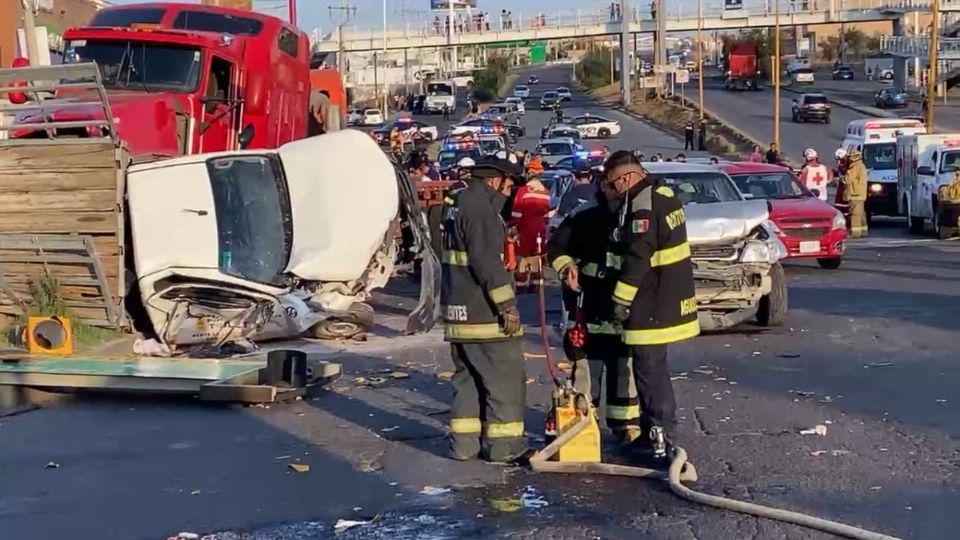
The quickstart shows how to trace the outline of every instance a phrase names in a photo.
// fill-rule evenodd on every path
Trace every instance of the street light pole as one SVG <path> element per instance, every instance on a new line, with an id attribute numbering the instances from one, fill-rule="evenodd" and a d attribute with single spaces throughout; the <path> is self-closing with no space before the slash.
<path id="1" fill-rule="evenodd" d="M 702 4 L 702 0 L 697 0 L 697 14 L 698 22 L 696 40 L 697 38 L 697 71 L 698 79 L 699 117 L 701 121 L 704 119 L 704 101 L 703 70 L 703 64 L 702 29 L 703 23 Z"/>
<path id="2" fill-rule="evenodd" d="M 629 107 L 632 101 L 631 94 L 631 65 L 629 52 L 630 36 L 630 24 L 631 18 L 629 14 L 628 0 L 621 0 L 620 5 L 620 10 L 621 38 L 620 43 L 621 63 L 620 67 L 621 75 L 622 106 Z"/>
<path id="3" fill-rule="evenodd" d="M 938 72 L 938 56 L 940 23 L 940 0 L 933 0 L 932 5 L 932 23 L 929 47 L 928 73 L 925 99 L 927 104 L 925 118 L 927 133 L 932 134 L 934 130 L 936 93 Z"/>
<path id="4" fill-rule="evenodd" d="M 782 152 L 780 145 L 781 85 L 780 72 L 780 47 L 781 43 L 780 8 L 780 0 L 774 0 L 776 4 L 775 19 L 774 56 L 772 60 L 772 75 L 774 82 L 774 143 L 776 144 L 778 152 Z"/>

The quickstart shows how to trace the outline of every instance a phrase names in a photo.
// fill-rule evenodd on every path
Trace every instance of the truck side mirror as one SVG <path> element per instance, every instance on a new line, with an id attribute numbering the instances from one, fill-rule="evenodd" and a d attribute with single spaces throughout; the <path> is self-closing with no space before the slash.
<path id="1" fill-rule="evenodd" d="M 928 166 L 921 166 L 917 168 L 917 173 L 918 175 L 929 176 L 934 176 L 934 172 L 932 167 Z"/>
<path id="2" fill-rule="evenodd" d="M 247 124 L 241 131 L 238 136 L 239 149 L 246 149 L 249 145 L 254 137 L 255 131 L 253 124 Z"/>

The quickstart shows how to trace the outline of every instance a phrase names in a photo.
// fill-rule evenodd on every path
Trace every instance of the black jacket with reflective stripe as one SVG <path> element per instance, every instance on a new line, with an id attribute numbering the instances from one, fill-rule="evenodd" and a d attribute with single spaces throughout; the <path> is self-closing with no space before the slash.
<path id="1" fill-rule="evenodd" d="M 621 209 L 618 226 L 615 236 L 624 246 L 620 276 L 613 293 L 613 301 L 630 307 L 630 316 L 624 327 L 624 342 L 633 345 L 652 345 L 670 343 L 699 335 L 693 272 L 682 204 L 668 187 L 656 187 L 643 182 L 631 191 L 630 198 Z"/>
<path id="2" fill-rule="evenodd" d="M 445 337 L 448 341 L 463 342 L 502 340 L 512 337 L 503 333 L 499 321 L 499 312 L 516 304 L 512 275 L 505 268 L 502 255 L 507 229 L 500 213 L 506 198 L 489 187 L 478 178 L 458 187 L 449 195 L 454 203 L 446 208 L 443 226 L 443 240 L 441 302 L 445 324 Z"/>
<path id="3" fill-rule="evenodd" d="M 604 206 L 595 202 L 582 205 L 565 218 L 551 235 L 547 243 L 547 261 L 557 272 L 569 264 L 576 264 L 579 271 L 579 281 L 583 295 L 582 309 L 584 322 L 588 324 L 602 324 L 612 320 L 613 304 L 611 298 L 619 273 L 619 266 L 614 259 L 608 256 L 608 247 L 607 238 L 611 235 L 616 223 L 616 216 Z M 564 295 L 567 301 L 575 299 L 575 295 Z M 565 306 L 572 314 L 575 304 Z"/>

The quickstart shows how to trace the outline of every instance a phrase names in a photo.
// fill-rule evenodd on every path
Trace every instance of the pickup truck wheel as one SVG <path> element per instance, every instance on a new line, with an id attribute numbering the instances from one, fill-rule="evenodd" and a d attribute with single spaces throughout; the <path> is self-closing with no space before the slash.
<path id="1" fill-rule="evenodd" d="M 766 327 L 782 326 L 785 321 L 788 305 L 787 286 L 785 274 L 781 263 L 775 263 L 770 270 L 770 275 L 772 282 L 771 292 L 767 295 L 761 298 L 758 308 L 757 315 L 757 320 L 760 325 Z"/>
<path id="2" fill-rule="evenodd" d="M 831 270 L 838 269 L 841 265 L 842 261 L 842 257 L 836 257 L 832 258 L 818 258 L 817 261 L 820 267 L 824 269 Z"/>
<path id="3" fill-rule="evenodd" d="M 360 334 L 368 332 L 374 321 L 374 310 L 370 305 L 363 303 L 356 303 L 351 306 L 347 315 L 333 316 L 315 325 L 310 331 L 315 338 L 327 340 L 349 339 Z"/>
<path id="4" fill-rule="evenodd" d="M 924 232 L 924 218 L 915 216 L 909 216 L 909 233 L 916 235 L 922 235 Z"/>

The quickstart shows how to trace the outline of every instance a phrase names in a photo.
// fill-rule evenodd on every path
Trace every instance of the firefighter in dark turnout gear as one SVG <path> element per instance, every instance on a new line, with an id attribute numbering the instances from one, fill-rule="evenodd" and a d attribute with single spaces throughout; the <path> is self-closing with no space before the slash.
<path id="1" fill-rule="evenodd" d="M 614 319 L 612 296 L 619 272 L 619 256 L 607 251 L 607 243 L 597 240 L 611 236 L 617 215 L 610 210 L 603 193 L 597 193 L 595 202 L 588 203 L 574 210 L 551 235 L 547 247 L 548 262 L 558 273 L 567 289 L 563 294 L 569 314 L 581 309 L 581 322 L 585 324 L 587 333 L 582 354 L 568 351 L 568 357 L 574 361 L 573 382 L 577 390 L 591 397 L 594 406 L 598 411 L 605 373 L 607 386 L 605 417 L 607 426 L 626 442 L 636 439 L 639 434 L 640 407 L 628 349 L 621 339 L 621 324 Z M 565 339 L 565 350 L 572 348 L 571 340 L 568 335 Z M 570 329 L 567 334 L 578 330 Z"/>
<path id="2" fill-rule="evenodd" d="M 669 187 L 659 186 L 630 152 L 622 151 L 612 155 L 605 164 L 605 185 L 614 195 L 608 199 L 618 216 L 611 242 L 615 252 L 622 249 L 622 264 L 612 297 L 615 318 L 624 324 L 623 341 L 630 348 L 636 382 L 642 408 L 641 427 L 645 436 L 630 447 L 631 453 L 653 466 L 666 467 L 669 463 L 672 438 L 676 423 L 676 403 L 667 360 L 667 345 L 694 337 L 700 334 L 692 266 L 682 204 Z"/>
<path id="3" fill-rule="evenodd" d="M 443 240 L 441 302 L 445 325 L 445 340 L 450 342 L 455 371 L 452 381 L 454 392 L 450 423 L 452 458 L 462 460 L 479 457 L 492 462 L 510 462 L 524 454 L 528 448 L 524 433 L 526 379 L 522 343 L 522 332 L 512 276 L 504 267 L 503 252 L 506 230 L 501 212 L 513 179 L 522 177 L 522 168 L 516 160 L 488 157 L 477 162 L 466 179 L 451 192 L 452 204 L 447 208 L 443 228 Z"/>

